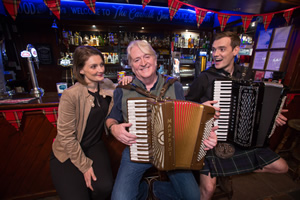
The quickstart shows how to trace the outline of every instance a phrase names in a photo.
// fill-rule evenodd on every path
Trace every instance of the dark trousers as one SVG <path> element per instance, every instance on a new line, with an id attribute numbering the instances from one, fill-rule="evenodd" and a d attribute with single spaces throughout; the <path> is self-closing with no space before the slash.
<path id="1" fill-rule="evenodd" d="M 58 194 L 61 200 L 86 200 L 93 199 L 97 200 L 106 199 L 110 195 L 113 185 L 113 178 L 108 153 L 104 144 L 101 140 L 100 142 L 94 145 L 84 152 L 86 156 L 93 160 L 93 164 L 92 166 L 97 180 L 95 181 L 92 180 L 92 186 L 95 191 L 91 191 L 86 185 L 83 174 L 69 159 L 63 163 L 57 160 L 57 158 L 53 155 L 51 156 L 50 165 L 52 180 Z"/>

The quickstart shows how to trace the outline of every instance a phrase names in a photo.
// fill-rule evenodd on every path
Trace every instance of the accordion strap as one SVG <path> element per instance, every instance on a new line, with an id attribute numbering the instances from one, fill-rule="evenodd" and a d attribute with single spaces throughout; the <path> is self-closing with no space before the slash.
<path id="1" fill-rule="evenodd" d="M 162 76 L 166 79 L 165 83 L 162 88 L 158 97 L 159 99 L 163 99 L 162 98 L 165 94 L 167 90 L 169 87 L 170 86 L 176 81 L 179 79 L 170 76 L 164 75 Z"/>
<path id="2" fill-rule="evenodd" d="M 116 87 L 129 90 L 133 90 L 143 95 L 144 96 L 155 99 L 156 100 L 162 100 L 162 98 L 165 94 L 168 89 L 174 82 L 178 80 L 179 79 L 170 76 L 164 75 L 162 75 L 165 80 L 166 80 L 160 92 L 159 96 L 157 96 L 142 88 L 133 83 L 132 83 L 125 85 L 119 85 Z"/>

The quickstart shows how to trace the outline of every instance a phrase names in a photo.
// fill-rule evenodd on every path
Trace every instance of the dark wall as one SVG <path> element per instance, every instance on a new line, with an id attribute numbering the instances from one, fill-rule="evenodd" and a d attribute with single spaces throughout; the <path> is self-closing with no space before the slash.
<path id="1" fill-rule="evenodd" d="M 5 27 L 4 32 L 5 32 L 6 48 L 10 62 L 14 60 L 20 65 L 21 69 L 11 68 L 7 62 L 4 66 L 6 71 L 11 70 L 15 71 L 17 75 L 17 80 L 14 82 L 8 84 L 12 86 L 11 90 L 15 86 L 23 86 L 27 92 L 31 90 L 32 86 L 29 71 L 28 63 L 27 59 L 20 56 L 21 51 L 26 50 L 27 45 L 32 44 L 37 50 L 39 46 L 40 47 L 46 47 L 51 51 L 45 56 L 49 56 L 49 60 L 45 62 L 41 56 L 40 60 L 39 69 L 35 68 L 37 76 L 38 83 L 40 88 L 42 88 L 47 92 L 56 92 L 56 83 L 62 81 L 63 68 L 57 65 L 57 62 L 60 57 L 60 44 L 59 35 L 60 31 L 52 28 L 53 19 L 25 19 L 19 18 L 15 21 L 8 17 L 3 20 L 2 26 Z"/>

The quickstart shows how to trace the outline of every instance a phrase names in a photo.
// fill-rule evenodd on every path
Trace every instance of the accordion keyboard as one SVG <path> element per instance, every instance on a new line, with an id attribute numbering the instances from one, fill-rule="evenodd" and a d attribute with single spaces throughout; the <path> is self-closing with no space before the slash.
<path id="1" fill-rule="evenodd" d="M 128 122 L 133 124 L 129 129 L 129 133 L 136 135 L 137 137 L 136 143 L 131 145 L 130 150 L 131 161 L 132 160 L 142 162 L 149 162 L 150 160 L 150 140 L 148 135 L 150 131 L 151 127 L 149 118 L 151 117 L 151 113 L 149 111 L 149 104 L 148 106 L 147 101 L 146 99 L 144 100 L 129 100 L 128 103 Z"/>
<path id="2" fill-rule="evenodd" d="M 219 119 L 214 122 L 214 126 L 219 126 L 218 130 L 216 132 L 216 136 L 217 134 L 218 141 L 226 141 L 228 133 L 229 127 L 230 113 L 231 101 L 232 85 L 232 81 L 228 80 L 216 80 L 215 82 L 213 98 L 215 100 L 219 102 L 213 105 L 216 107 L 218 107 L 222 110 L 220 110 L 220 115 Z"/>

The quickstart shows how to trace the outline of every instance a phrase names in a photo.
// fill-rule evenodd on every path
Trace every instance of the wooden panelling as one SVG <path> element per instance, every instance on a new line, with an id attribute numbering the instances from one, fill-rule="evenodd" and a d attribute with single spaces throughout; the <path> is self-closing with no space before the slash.
<path id="1" fill-rule="evenodd" d="M 35 111 L 25 111 L 22 118 L 20 130 L 18 131 L 13 127 L 1 115 L 0 120 L 1 140 L 4 145 L 0 145 L 0 151 L 2 152 L 0 155 L 1 162 L 0 191 L 0 199 L 31 199 L 55 193 L 55 190 L 51 180 L 49 164 L 49 160 L 52 147 L 52 143 L 57 131 L 55 127 L 50 123 L 41 110 Z"/>

